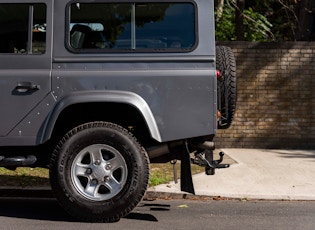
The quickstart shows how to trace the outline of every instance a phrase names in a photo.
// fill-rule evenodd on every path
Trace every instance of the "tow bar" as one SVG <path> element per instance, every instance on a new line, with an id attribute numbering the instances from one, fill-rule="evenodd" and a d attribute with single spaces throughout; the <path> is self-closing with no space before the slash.
<path id="1" fill-rule="evenodd" d="M 190 193 L 195 194 L 192 178 L 191 167 L 191 163 L 196 164 L 200 166 L 205 167 L 205 171 L 206 175 L 215 175 L 215 168 L 227 168 L 231 165 L 227 164 L 221 164 L 224 157 L 224 153 L 220 151 L 220 158 L 217 160 L 213 160 L 213 152 L 215 148 L 214 142 L 206 142 L 195 144 L 190 144 L 195 150 L 193 154 L 194 155 L 193 159 L 189 150 L 187 141 L 182 147 L 181 150 L 182 150 L 181 159 L 181 191 Z M 175 162 L 174 162 L 174 174 L 175 182 L 177 182 L 177 178 Z"/>
<path id="2" fill-rule="evenodd" d="M 194 158 L 191 158 L 191 162 L 200 166 L 205 167 L 205 173 L 208 175 L 214 175 L 215 173 L 215 169 L 218 168 L 227 168 L 231 165 L 227 164 L 221 164 L 225 155 L 223 151 L 219 153 L 220 158 L 218 160 L 214 160 L 213 158 L 214 152 L 215 147 L 214 142 L 205 142 L 200 144 L 196 144 L 193 146 L 197 149 L 194 154 Z"/>

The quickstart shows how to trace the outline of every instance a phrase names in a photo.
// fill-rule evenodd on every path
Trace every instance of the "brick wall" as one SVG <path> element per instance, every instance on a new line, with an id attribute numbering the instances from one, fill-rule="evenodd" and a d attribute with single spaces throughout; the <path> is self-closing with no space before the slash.
<path id="1" fill-rule="evenodd" d="M 224 45 L 232 48 L 236 57 L 237 69 L 237 77 L 238 97 L 236 114 L 232 126 L 226 130 L 218 130 L 215 140 L 217 148 L 278 148 L 301 149 L 315 149 L 315 42 L 295 42 L 273 43 L 231 42 L 218 42 L 217 45 Z"/>

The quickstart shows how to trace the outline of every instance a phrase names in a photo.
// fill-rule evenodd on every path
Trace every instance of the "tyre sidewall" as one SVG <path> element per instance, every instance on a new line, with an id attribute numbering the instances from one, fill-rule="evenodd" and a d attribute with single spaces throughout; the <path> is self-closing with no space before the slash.
<path id="1" fill-rule="evenodd" d="M 217 46 L 216 49 L 216 67 L 223 75 L 223 79 L 218 80 L 218 97 L 221 97 L 221 104 L 223 101 L 223 105 L 219 106 L 223 107 L 227 105 L 229 113 L 223 115 L 226 119 L 226 123 L 223 125 L 218 124 L 218 129 L 225 129 L 229 128 L 232 122 L 236 110 L 237 92 L 236 61 L 233 53 L 230 47 L 222 46 Z"/>
<path id="2" fill-rule="evenodd" d="M 56 169 L 58 178 L 56 184 L 57 188 L 53 190 L 62 191 L 62 192 L 58 194 L 59 199 L 62 204 L 69 212 L 73 213 L 77 216 L 83 215 L 88 213 L 89 215 L 94 214 L 96 219 L 98 214 L 101 216 L 110 212 L 114 219 L 115 219 L 129 212 L 141 199 L 145 191 L 142 191 L 147 180 L 145 170 L 147 163 L 141 155 L 142 149 L 133 139 L 113 127 L 91 127 L 87 129 L 78 130 L 75 134 L 69 135 L 68 139 L 62 144 L 59 151 L 58 168 Z M 118 150 L 123 157 L 127 165 L 128 171 L 127 181 L 121 191 L 114 197 L 105 201 L 92 201 L 82 196 L 76 189 L 71 181 L 71 168 L 74 160 L 78 153 L 84 148 L 94 144 L 103 144 L 108 145 Z"/>

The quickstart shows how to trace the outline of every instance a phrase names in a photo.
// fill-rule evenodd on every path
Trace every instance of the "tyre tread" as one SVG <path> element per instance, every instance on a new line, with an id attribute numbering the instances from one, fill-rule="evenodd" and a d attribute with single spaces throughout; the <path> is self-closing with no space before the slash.
<path id="1" fill-rule="evenodd" d="M 235 114 L 237 97 L 237 87 L 236 68 L 236 64 L 234 55 L 232 50 L 230 47 L 222 46 L 216 46 L 216 58 L 217 56 L 216 63 L 217 69 L 221 71 L 224 79 L 222 81 L 218 80 L 218 92 L 222 92 L 218 97 L 224 102 L 219 105 L 218 103 L 218 108 L 223 107 L 227 104 L 228 109 L 228 113 L 222 115 L 226 118 L 225 123 L 221 124 L 219 121 L 218 126 L 219 129 L 225 129 L 229 128 L 232 123 Z M 224 113 L 226 111 L 219 111 Z M 227 98 L 227 101 L 224 99 Z"/>
<path id="2" fill-rule="evenodd" d="M 83 124 L 69 131 L 60 141 L 53 152 L 51 157 L 50 166 L 50 172 L 51 184 L 54 193 L 57 198 L 66 199 L 63 197 L 67 197 L 69 201 L 72 197 L 68 194 L 64 194 L 65 191 L 61 191 L 58 183 L 57 166 L 59 155 L 64 145 L 71 137 L 84 130 L 92 128 L 107 128 L 115 130 L 128 137 L 136 147 L 139 151 L 143 160 L 143 172 L 140 191 L 134 196 L 134 200 L 131 201 L 128 206 L 114 214 L 108 215 L 91 215 L 93 214 L 84 215 L 79 212 L 73 212 L 73 209 L 71 207 L 71 202 L 62 202 L 61 206 L 73 217 L 82 221 L 89 222 L 114 222 L 118 221 L 122 217 L 128 215 L 138 204 L 142 199 L 146 191 L 148 185 L 149 177 L 149 158 L 144 148 L 140 144 L 134 135 L 124 128 L 116 124 L 102 121 L 97 121 Z"/>

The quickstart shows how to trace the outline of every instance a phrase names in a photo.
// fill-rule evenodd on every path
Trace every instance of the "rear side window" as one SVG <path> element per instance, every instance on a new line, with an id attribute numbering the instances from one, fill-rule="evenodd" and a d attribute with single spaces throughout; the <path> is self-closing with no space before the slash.
<path id="1" fill-rule="evenodd" d="M 46 47 L 46 4 L 13 4 L 0 4 L 0 53 L 25 54 L 41 54 L 45 53 Z"/>
<path id="2" fill-rule="evenodd" d="M 196 46 L 196 18 L 195 5 L 190 2 L 164 3 L 143 3 L 97 3 L 74 3 L 70 5 L 69 15 L 68 32 L 68 45 L 71 51 L 76 52 L 144 52 L 184 52 L 191 51 Z"/>

